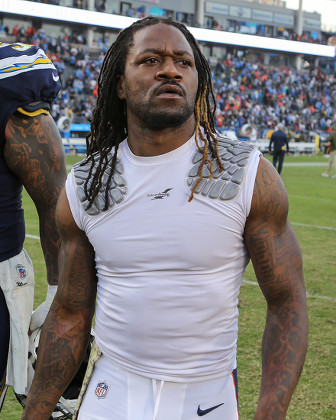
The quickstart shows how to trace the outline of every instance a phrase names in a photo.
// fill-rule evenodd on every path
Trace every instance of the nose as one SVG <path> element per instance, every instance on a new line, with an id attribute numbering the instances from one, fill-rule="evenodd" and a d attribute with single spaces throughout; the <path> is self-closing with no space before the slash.
<path id="1" fill-rule="evenodd" d="M 180 80 L 182 79 L 182 75 L 173 59 L 167 57 L 163 62 L 159 70 L 156 75 L 156 79 L 159 80 L 171 79 L 176 80 Z"/>

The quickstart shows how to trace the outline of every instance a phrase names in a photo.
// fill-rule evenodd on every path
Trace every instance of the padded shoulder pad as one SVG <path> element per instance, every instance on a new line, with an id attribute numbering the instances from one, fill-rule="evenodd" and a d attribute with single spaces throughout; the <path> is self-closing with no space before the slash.
<path id="1" fill-rule="evenodd" d="M 210 180 L 210 164 L 207 162 L 204 166 L 202 172 L 203 178 L 195 189 L 194 194 L 198 194 L 202 196 L 226 201 L 236 197 L 240 189 L 245 173 L 247 164 L 252 151 L 255 150 L 256 147 L 246 142 L 235 141 L 223 136 L 218 136 L 218 151 L 224 170 L 225 171 L 221 171 L 216 158 L 211 158 L 213 170 L 213 176 Z M 188 174 L 187 183 L 191 190 L 199 178 L 199 170 L 203 156 L 202 152 L 196 151 L 191 164 L 192 166 Z"/>
<path id="2" fill-rule="evenodd" d="M 0 135 L 4 135 L 4 130 L 7 123 L 12 114 L 19 108 L 35 102 L 44 102 L 51 103 L 58 94 L 60 87 L 60 80 L 56 69 L 51 60 L 45 54 L 43 50 L 36 46 L 19 43 L 12 44 L 0 43 L 0 105 L 1 109 L 0 122 Z"/>
<path id="3" fill-rule="evenodd" d="M 111 165 L 112 157 L 110 154 L 109 159 L 110 161 L 106 170 L 103 176 L 102 186 L 91 207 L 88 208 L 89 203 L 85 194 L 84 188 L 84 184 L 89 175 L 91 164 L 91 162 L 86 162 L 83 166 L 83 162 L 76 163 L 74 166 L 74 175 L 77 188 L 77 193 L 80 201 L 81 201 L 83 209 L 91 216 L 96 216 L 104 211 L 105 201 L 105 191 L 109 176 L 111 172 Z M 123 201 L 127 191 L 127 184 L 124 175 L 124 169 L 121 162 L 118 158 L 117 160 L 114 173 L 109 186 L 108 197 L 109 201 L 108 206 L 109 209 Z M 92 179 L 97 170 L 99 158 L 96 154 L 94 167 L 92 171 L 91 178 Z"/>

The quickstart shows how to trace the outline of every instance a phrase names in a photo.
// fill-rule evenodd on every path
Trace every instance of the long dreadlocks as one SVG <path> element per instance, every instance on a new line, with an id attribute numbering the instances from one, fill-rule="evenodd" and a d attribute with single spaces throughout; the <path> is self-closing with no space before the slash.
<path id="1" fill-rule="evenodd" d="M 105 211 L 108 207 L 108 196 L 109 186 L 115 169 L 119 144 L 126 138 L 128 134 L 124 100 L 118 99 L 117 86 L 119 76 L 124 74 L 126 60 L 129 50 L 133 44 L 134 34 L 145 27 L 161 23 L 174 26 L 181 31 L 192 48 L 198 75 L 198 87 L 194 112 L 196 124 L 195 131 L 196 144 L 203 156 L 199 171 L 199 177 L 192 189 L 189 201 L 191 201 L 196 187 L 203 177 L 202 172 L 204 165 L 208 162 L 212 177 L 212 164 L 209 152 L 216 159 L 221 170 L 223 170 L 222 164 L 218 154 L 218 144 L 216 136 L 214 117 L 215 107 L 215 97 L 212 89 L 210 68 L 195 39 L 184 24 L 175 21 L 170 18 L 156 17 L 149 16 L 134 23 L 119 33 L 116 40 L 107 51 L 98 79 L 98 97 L 96 106 L 93 111 L 91 123 L 91 131 L 87 137 L 87 158 L 83 164 L 91 163 L 89 174 L 84 185 L 84 190 L 90 207 L 102 186 L 104 173 L 109 164 L 109 156 L 111 149 L 115 147 L 108 179 L 104 181 L 105 191 Z M 201 147 L 198 141 L 199 137 L 205 144 Z M 92 177 L 93 169 L 96 165 L 96 169 Z"/>

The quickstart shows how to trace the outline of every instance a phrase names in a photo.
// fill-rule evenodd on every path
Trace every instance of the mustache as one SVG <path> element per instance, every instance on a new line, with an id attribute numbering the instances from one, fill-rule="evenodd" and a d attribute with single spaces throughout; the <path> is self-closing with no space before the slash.
<path id="1" fill-rule="evenodd" d="M 160 85 L 155 88 L 154 93 L 154 94 L 160 89 L 164 86 L 168 85 L 171 86 L 176 86 L 180 88 L 184 95 L 186 95 L 186 89 L 178 82 L 174 80 L 165 80 L 167 81 L 163 81 Z"/>

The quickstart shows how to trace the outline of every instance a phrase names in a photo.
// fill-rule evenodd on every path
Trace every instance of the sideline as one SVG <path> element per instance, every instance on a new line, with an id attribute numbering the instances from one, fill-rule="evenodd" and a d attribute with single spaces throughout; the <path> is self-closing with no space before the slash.
<path id="1" fill-rule="evenodd" d="M 306 297 L 309 298 L 315 299 L 326 300 L 331 302 L 336 303 L 336 298 L 335 298 L 328 296 L 317 295 L 306 292 Z M 258 283 L 253 281 L 245 280 L 243 280 L 243 283 L 249 285 L 258 286 Z"/>

